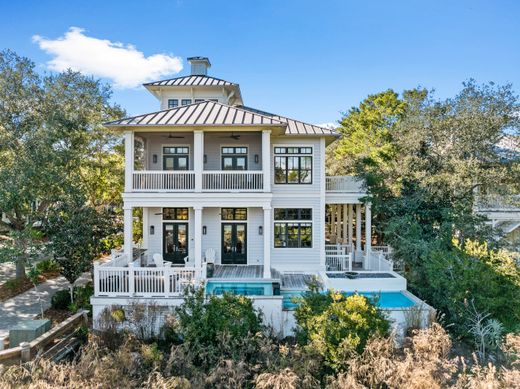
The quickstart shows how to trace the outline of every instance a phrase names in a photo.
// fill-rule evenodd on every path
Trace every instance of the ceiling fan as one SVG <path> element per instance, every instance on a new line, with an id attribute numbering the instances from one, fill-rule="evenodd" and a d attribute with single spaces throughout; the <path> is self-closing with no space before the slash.
<path id="1" fill-rule="evenodd" d="M 222 138 L 231 138 L 235 140 L 239 140 L 240 139 L 240 135 L 238 134 L 234 134 L 234 133 L 233 131 L 230 135 L 224 136 L 219 137 Z"/>
<path id="2" fill-rule="evenodd" d="M 163 135 L 162 137 L 169 139 L 182 139 L 186 137 L 182 136 L 176 136 L 171 134 L 173 133 L 169 133 L 167 136 Z"/>

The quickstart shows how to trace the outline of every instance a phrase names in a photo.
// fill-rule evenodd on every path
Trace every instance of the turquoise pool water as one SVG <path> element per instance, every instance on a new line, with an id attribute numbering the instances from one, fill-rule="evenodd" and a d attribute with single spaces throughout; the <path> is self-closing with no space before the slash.
<path id="1" fill-rule="evenodd" d="M 273 287 L 272 283 L 262 282 L 234 282 L 212 281 L 208 281 L 206 285 L 206 294 L 221 295 L 227 292 L 232 293 L 240 295 L 251 296 L 273 296 Z"/>
<path id="2" fill-rule="evenodd" d="M 379 308 L 385 309 L 408 308 L 414 306 L 415 304 L 411 299 L 401 292 L 360 292 L 359 294 L 363 295 L 370 299 L 372 302 L 376 303 Z M 290 291 L 282 290 L 281 294 L 283 297 L 283 308 L 289 310 L 295 309 L 298 305 L 291 300 L 295 297 L 300 297 L 305 291 Z M 355 294 L 352 292 L 344 292 L 345 295 L 350 295 Z"/>

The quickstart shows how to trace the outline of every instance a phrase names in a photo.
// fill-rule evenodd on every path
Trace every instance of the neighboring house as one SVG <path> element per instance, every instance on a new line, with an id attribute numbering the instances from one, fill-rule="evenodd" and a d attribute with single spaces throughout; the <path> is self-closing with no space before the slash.
<path id="1" fill-rule="evenodd" d="M 393 271 L 388 247 L 371 247 L 372 232 L 370 204 L 363 204 L 361 200 L 365 195 L 361 185 L 353 176 L 331 177 L 325 175 L 325 147 L 339 137 L 336 131 L 245 106 L 239 84 L 206 75 L 211 63 L 205 57 L 188 58 L 191 64 L 191 75 L 149 83 L 144 85 L 160 102 L 160 111 L 109 122 L 106 126 L 125 135 L 124 248 L 123 253 L 114 253 L 111 262 L 95 266 L 94 276 L 95 294 L 92 300 L 95 318 L 106 307 L 112 305 L 124 306 L 137 299 L 144 302 L 154 300 L 158 305 L 173 306 L 182 303 L 182 292 L 187 284 L 205 282 L 207 292 L 219 294 L 227 290 L 251 296 L 272 326 L 286 333 L 293 326 L 290 296 L 306 290 L 306 282 L 315 275 L 327 286 L 347 291 L 392 291 L 401 294 L 412 306 L 418 300 L 406 292 L 406 280 Z M 132 241 L 133 208 L 143 208 L 142 244 L 137 248 Z M 360 271 L 347 278 L 345 271 Z"/>

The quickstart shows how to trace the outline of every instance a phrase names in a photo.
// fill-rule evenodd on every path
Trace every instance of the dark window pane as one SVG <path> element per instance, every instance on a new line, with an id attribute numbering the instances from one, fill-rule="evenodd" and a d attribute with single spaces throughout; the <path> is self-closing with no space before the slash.
<path id="1" fill-rule="evenodd" d="M 299 221 L 300 220 L 312 220 L 312 209 L 308 208 L 310 209 L 300 209 Z"/>
<path id="2" fill-rule="evenodd" d="M 237 208 L 239 209 L 235 209 L 235 220 L 247 220 L 247 209 L 245 208 Z"/>
<path id="3" fill-rule="evenodd" d="M 175 211 L 174 208 L 163 208 L 163 219 L 166 220 L 174 220 L 175 214 L 174 215 Z"/>
<path id="4" fill-rule="evenodd" d="M 192 100 L 190 99 L 183 99 L 182 98 L 181 103 L 183 106 L 185 105 L 188 105 L 192 103 Z"/>
<path id="5" fill-rule="evenodd" d="M 222 208 L 221 211 L 221 219 L 224 220 L 247 220 L 247 208 Z"/>
<path id="6" fill-rule="evenodd" d="M 275 208 L 274 211 L 274 220 L 285 220 L 286 216 L 286 209 L 280 208 Z"/>
<path id="7" fill-rule="evenodd" d="M 194 102 L 197 103 L 202 102 L 205 100 L 203 99 L 195 99 Z"/>
<path id="8" fill-rule="evenodd" d="M 168 108 L 174 108 L 178 106 L 178 100 L 176 99 L 168 99 Z"/>

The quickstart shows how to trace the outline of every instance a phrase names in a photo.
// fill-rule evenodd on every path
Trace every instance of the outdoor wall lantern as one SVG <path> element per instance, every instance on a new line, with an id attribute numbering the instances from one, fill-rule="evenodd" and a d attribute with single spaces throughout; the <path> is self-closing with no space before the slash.
<path id="1" fill-rule="evenodd" d="M 208 163 L 207 162 L 207 156 L 208 155 L 204 154 L 203 159 L 204 164 Z"/>
<path id="2" fill-rule="evenodd" d="M 155 229 L 153 225 L 151 225 L 150 228 L 150 235 L 154 235 Z"/>
<path id="3" fill-rule="evenodd" d="M 258 163 L 259 161 L 259 155 L 257 154 L 255 154 L 254 159 L 255 163 Z"/>
<path id="4" fill-rule="evenodd" d="M 263 235 L 263 226 L 259 226 L 258 231 L 259 235 Z"/>
<path id="5" fill-rule="evenodd" d="M 156 164 L 158 159 L 158 158 L 157 154 L 153 154 L 153 163 Z"/>
<path id="6" fill-rule="evenodd" d="M 203 225 L 202 230 L 203 235 L 206 235 L 207 233 L 207 228 L 208 227 L 204 226 Z"/>

